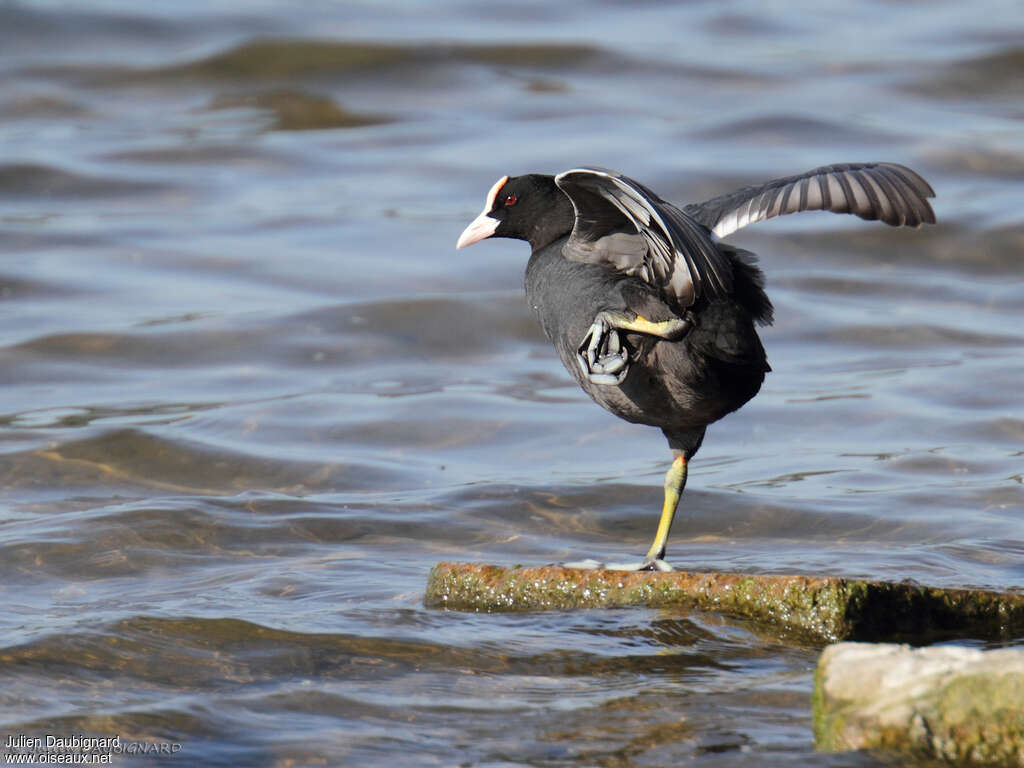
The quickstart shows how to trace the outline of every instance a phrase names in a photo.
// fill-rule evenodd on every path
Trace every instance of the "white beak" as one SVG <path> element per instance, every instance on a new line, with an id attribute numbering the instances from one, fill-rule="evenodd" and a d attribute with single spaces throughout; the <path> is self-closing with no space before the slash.
<path id="1" fill-rule="evenodd" d="M 461 249 L 493 235 L 500 222 L 498 220 L 490 217 L 486 211 L 477 216 L 462 233 L 457 241 L 456 248 Z"/>

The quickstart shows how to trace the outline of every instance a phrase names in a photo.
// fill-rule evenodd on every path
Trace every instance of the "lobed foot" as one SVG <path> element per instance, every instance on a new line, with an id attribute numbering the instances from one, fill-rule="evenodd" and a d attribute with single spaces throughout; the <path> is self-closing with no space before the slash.
<path id="1" fill-rule="evenodd" d="M 604 563 L 596 560 L 588 558 L 584 560 L 559 563 L 555 564 L 559 567 L 571 569 L 590 570 L 598 570 L 606 567 Z"/>
<path id="2" fill-rule="evenodd" d="M 594 384 L 617 385 L 622 383 L 629 371 L 629 352 L 623 343 L 616 328 L 612 327 L 604 313 L 599 313 L 588 330 L 577 350 L 577 358 L 585 374 Z"/>
<path id="3" fill-rule="evenodd" d="M 559 563 L 560 567 L 575 569 L 596 570 L 600 569 L 618 571 L 652 571 L 671 572 L 675 569 L 661 558 L 649 558 L 639 562 L 629 563 L 605 563 L 592 559 Z"/>
<path id="4" fill-rule="evenodd" d="M 615 564 L 611 562 L 605 566 L 608 570 L 627 571 L 651 571 L 672 572 L 674 569 L 671 565 L 662 559 L 658 558 L 648 558 L 640 562 Z"/>

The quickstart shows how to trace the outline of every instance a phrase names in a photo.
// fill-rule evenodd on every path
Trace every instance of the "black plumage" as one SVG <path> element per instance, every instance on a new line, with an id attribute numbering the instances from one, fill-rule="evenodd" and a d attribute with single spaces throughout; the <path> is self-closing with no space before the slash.
<path id="1" fill-rule="evenodd" d="M 898 225 L 915 226 L 936 221 L 927 199 L 935 193 L 914 170 L 893 163 L 837 164 L 740 190 L 680 209 L 629 177 L 601 168 L 577 168 L 554 176 L 537 174 L 501 179 L 490 189 L 483 211 L 460 236 L 458 248 L 491 236 L 524 239 L 533 249 L 526 271 L 526 296 L 529 304 L 571 375 L 596 402 L 627 421 L 661 427 L 676 458 L 666 477 L 666 495 L 656 539 L 641 567 L 669 568 L 663 561 L 665 542 L 686 477 L 687 463 L 700 447 L 707 425 L 742 406 L 757 393 L 769 368 L 756 327 L 772 321 L 772 306 L 764 290 L 763 276 L 751 253 L 720 242 L 718 238 L 759 220 L 806 210 L 829 210 Z"/>

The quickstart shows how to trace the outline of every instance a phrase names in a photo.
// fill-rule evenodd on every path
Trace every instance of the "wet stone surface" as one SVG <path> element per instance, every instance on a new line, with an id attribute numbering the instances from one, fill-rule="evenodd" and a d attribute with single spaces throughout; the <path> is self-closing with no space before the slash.
<path id="1" fill-rule="evenodd" d="M 914 638 L 920 641 L 937 638 L 1014 638 L 1024 633 L 1024 594 L 981 590 L 938 589 L 907 583 L 889 583 L 790 575 L 670 572 L 627 572 L 603 569 L 585 570 L 553 566 L 508 568 L 470 563 L 440 563 L 431 570 L 424 599 L 427 607 L 474 611 L 516 611 L 565 610 L 638 606 L 653 608 L 698 608 L 775 625 L 779 630 L 820 640 Z"/>

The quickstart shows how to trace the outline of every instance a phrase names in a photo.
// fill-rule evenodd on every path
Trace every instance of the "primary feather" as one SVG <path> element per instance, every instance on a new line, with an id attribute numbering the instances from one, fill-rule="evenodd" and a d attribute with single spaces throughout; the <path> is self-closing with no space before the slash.
<path id="1" fill-rule="evenodd" d="M 848 163 L 820 167 L 801 174 L 743 188 L 698 204 L 686 205 L 684 212 L 708 228 L 718 237 L 724 237 L 747 225 L 773 217 L 804 211 L 825 210 L 837 213 L 849 213 L 868 220 L 880 220 L 889 225 L 917 227 L 924 223 L 935 223 L 935 215 L 927 199 L 934 196 L 934 191 L 924 179 L 906 166 L 893 163 Z"/>

